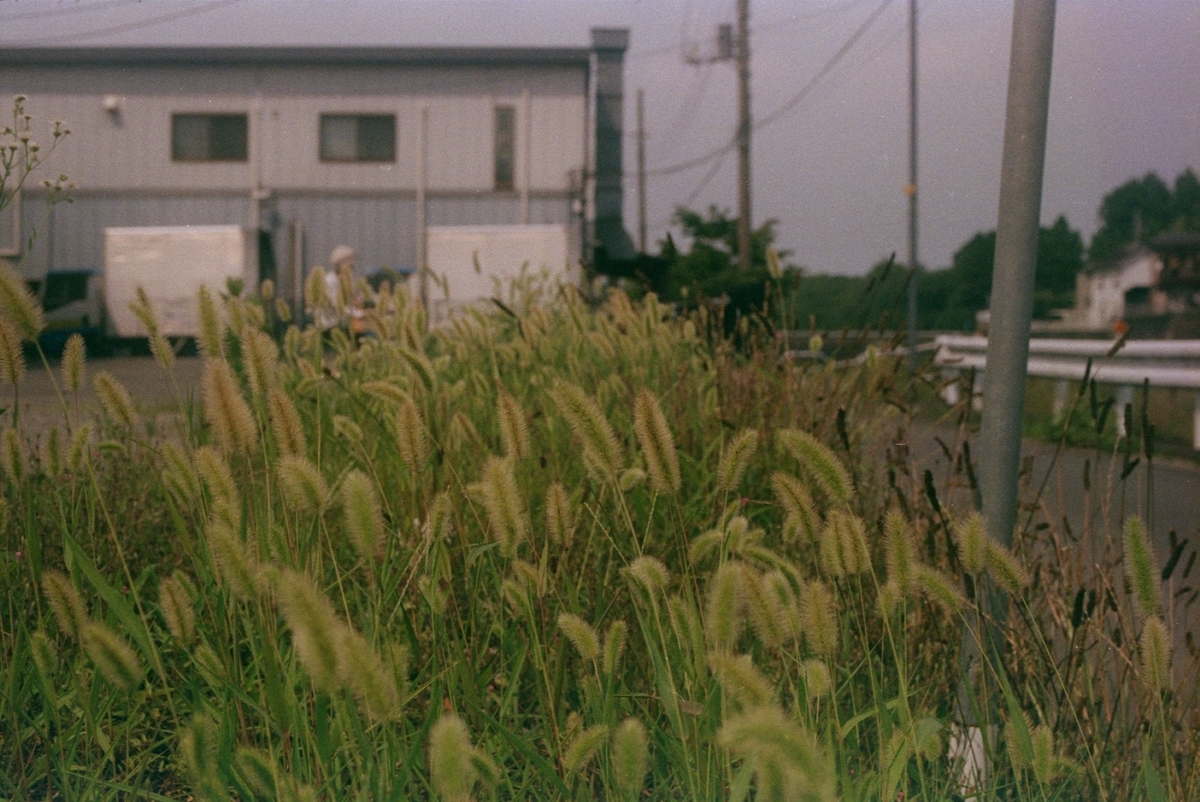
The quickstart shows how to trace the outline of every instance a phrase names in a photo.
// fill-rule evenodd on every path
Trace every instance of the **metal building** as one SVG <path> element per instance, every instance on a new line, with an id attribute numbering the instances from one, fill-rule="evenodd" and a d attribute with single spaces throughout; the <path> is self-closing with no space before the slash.
<path id="1" fill-rule="evenodd" d="M 25 95 L 37 129 L 60 117 L 72 131 L 46 162 L 39 179 L 66 173 L 76 185 L 72 201 L 50 208 L 33 180 L 0 228 L 24 275 L 33 278 L 54 270 L 102 266 L 103 228 L 122 226 L 241 224 L 256 228 L 276 267 L 281 294 L 294 292 L 295 277 L 325 260 L 335 244 L 351 244 L 364 267 L 411 268 L 418 260 L 419 199 L 426 225 L 569 224 L 574 255 L 588 261 L 601 246 L 615 259 L 633 255 L 622 221 L 622 92 L 626 29 L 593 29 L 590 48 L 426 48 L 332 47 L 7 49 L 0 52 L 0 93 Z"/>

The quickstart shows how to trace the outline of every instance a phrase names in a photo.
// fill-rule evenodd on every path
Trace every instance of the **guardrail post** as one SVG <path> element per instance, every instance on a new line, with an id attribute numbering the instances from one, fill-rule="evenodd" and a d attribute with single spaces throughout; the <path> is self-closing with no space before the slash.
<path id="1" fill-rule="evenodd" d="M 1069 400 L 1069 385 L 1066 379 L 1061 379 L 1054 382 L 1052 409 L 1052 419 L 1056 420 L 1062 417 L 1066 411 Z"/>
<path id="2" fill-rule="evenodd" d="M 1200 451 L 1200 393 L 1197 393 L 1194 407 L 1193 418 L 1193 448 Z"/>
<path id="3" fill-rule="evenodd" d="M 941 373 L 944 383 L 940 393 L 941 398 L 948 406 L 953 407 L 959 403 L 960 397 L 960 393 L 959 380 L 960 372 L 956 370 L 943 370 Z"/>

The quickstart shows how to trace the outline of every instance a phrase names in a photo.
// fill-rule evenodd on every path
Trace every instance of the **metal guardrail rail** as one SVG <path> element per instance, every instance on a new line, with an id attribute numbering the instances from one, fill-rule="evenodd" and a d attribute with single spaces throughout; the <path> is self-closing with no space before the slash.
<path id="1" fill-rule="evenodd" d="M 1083 380 L 1088 360 L 1092 360 L 1091 379 L 1117 387 L 1117 421 L 1119 434 L 1124 435 L 1124 406 L 1133 403 L 1133 390 L 1148 381 L 1151 387 L 1192 389 L 1197 391 L 1193 417 L 1193 447 L 1200 451 L 1200 340 L 1143 340 L 1126 342 L 1110 356 L 1115 343 L 1095 340 L 1031 339 L 1027 372 L 1029 376 L 1059 380 L 1055 389 L 1055 414 L 1062 412 L 1068 399 L 1067 382 Z M 987 337 L 966 335 L 940 335 L 935 338 L 936 349 L 934 363 L 948 379 L 965 370 L 985 371 L 986 365 Z M 951 405 L 959 402 L 959 386 L 952 381 L 943 389 L 943 398 Z"/>

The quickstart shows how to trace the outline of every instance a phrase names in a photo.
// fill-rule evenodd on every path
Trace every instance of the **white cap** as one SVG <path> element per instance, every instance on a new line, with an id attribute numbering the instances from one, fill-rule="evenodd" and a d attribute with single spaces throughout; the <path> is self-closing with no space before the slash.
<path id="1" fill-rule="evenodd" d="M 330 261 L 331 267 L 336 267 L 342 262 L 355 259 L 357 255 L 352 247 L 345 245 L 338 245 L 333 250 L 330 256 Z"/>

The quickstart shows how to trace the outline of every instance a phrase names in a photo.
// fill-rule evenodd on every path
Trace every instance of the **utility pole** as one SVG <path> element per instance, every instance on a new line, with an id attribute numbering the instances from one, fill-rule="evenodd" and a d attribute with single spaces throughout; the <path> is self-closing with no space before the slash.
<path id="1" fill-rule="evenodd" d="M 917 302 L 918 222 L 917 168 L 918 158 L 918 89 L 917 0 L 910 0 L 909 39 L 910 78 L 909 95 L 910 104 L 909 125 L 909 182 L 905 189 L 909 202 L 909 224 L 908 228 L 909 266 L 907 297 L 906 339 L 909 367 L 915 369 L 917 362 Z"/>
<path id="2" fill-rule="evenodd" d="M 637 156 L 638 216 L 638 244 L 640 253 L 647 253 L 646 197 L 645 135 L 644 121 L 643 90 L 639 88 L 636 95 L 637 131 Z"/>
<path id="3" fill-rule="evenodd" d="M 751 268 L 751 164 L 750 160 L 751 138 L 750 71 L 749 0 L 737 0 L 737 42 L 736 49 L 738 88 L 738 122 L 737 139 L 738 161 L 738 262 L 740 270 L 747 271 Z"/>

